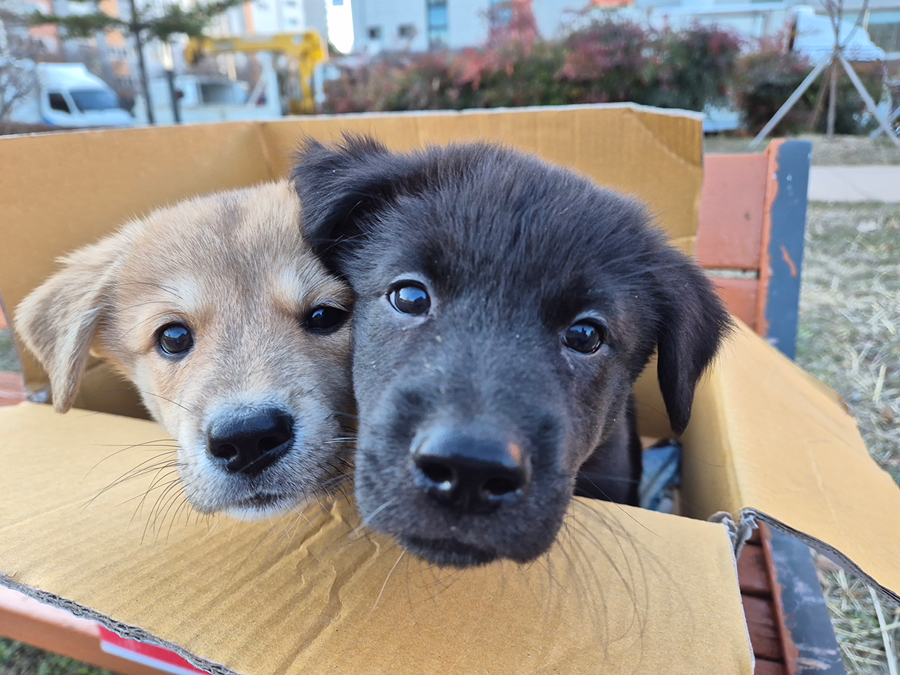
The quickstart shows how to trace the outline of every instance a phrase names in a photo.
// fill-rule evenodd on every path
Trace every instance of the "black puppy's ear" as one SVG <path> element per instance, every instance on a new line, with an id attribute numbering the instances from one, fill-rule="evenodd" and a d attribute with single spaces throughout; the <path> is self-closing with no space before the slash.
<path id="1" fill-rule="evenodd" d="M 341 249 L 341 243 L 359 236 L 365 216 L 394 199 L 402 181 L 414 169 L 411 157 L 389 152 L 386 147 L 371 137 L 345 135 L 342 142 L 331 148 L 311 139 L 307 140 L 296 154 L 291 180 L 301 200 L 304 235 L 315 251 L 328 265 Z"/>
<path id="2" fill-rule="evenodd" d="M 723 340 L 733 328 L 730 316 L 722 304 L 711 282 L 697 265 L 678 251 L 669 248 L 669 260 L 654 271 L 663 297 L 657 340 L 658 362 L 658 379 L 672 429 L 680 435 L 689 423 L 696 383 L 715 356 Z"/>

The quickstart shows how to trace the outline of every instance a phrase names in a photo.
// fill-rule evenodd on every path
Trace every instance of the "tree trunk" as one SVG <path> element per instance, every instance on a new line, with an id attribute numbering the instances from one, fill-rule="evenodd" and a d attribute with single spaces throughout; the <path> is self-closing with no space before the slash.
<path id="1" fill-rule="evenodd" d="M 143 41 L 140 34 L 140 30 L 137 26 L 138 21 L 137 10 L 135 4 L 135 0 L 129 0 L 131 12 L 131 23 L 134 27 L 133 32 L 137 51 L 142 91 L 145 100 L 148 122 L 151 125 L 155 125 L 155 121 L 150 94 L 146 68 L 146 64 L 143 49 Z"/>
<path id="2" fill-rule="evenodd" d="M 174 79 L 175 77 L 174 70 L 170 69 L 165 70 L 173 115 L 174 124 L 181 124 L 180 107 Z"/>

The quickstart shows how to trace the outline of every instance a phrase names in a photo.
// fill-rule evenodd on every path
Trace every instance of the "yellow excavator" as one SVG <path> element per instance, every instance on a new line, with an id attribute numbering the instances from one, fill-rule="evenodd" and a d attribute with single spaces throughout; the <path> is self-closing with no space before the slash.
<path id="1" fill-rule="evenodd" d="M 327 59 L 327 48 L 318 32 L 313 29 L 292 33 L 216 38 L 203 37 L 191 38 L 185 50 L 185 58 L 189 64 L 195 64 L 205 55 L 214 55 L 239 52 L 244 53 L 267 52 L 284 55 L 297 65 L 299 80 L 299 96 L 289 96 L 290 114 L 309 114 L 315 112 L 315 101 L 312 80 L 316 66 Z M 287 83 L 288 94 L 292 88 L 296 90 L 296 84 Z"/>

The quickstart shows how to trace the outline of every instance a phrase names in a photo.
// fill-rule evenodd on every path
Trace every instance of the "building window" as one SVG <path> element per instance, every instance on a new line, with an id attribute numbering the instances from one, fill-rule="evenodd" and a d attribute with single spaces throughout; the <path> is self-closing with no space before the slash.
<path id="1" fill-rule="evenodd" d="M 377 26 L 368 28 L 368 35 L 369 39 L 374 40 L 381 40 L 381 27 Z"/>
<path id="2" fill-rule="evenodd" d="M 411 38 L 415 36 L 415 26 L 412 24 L 401 24 L 398 28 L 398 33 L 399 37 L 404 38 Z"/>
<path id="3" fill-rule="evenodd" d="M 448 19 L 447 0 L 427 0 L 427 12 L 428 32 L 429 48 L 436 49 L 446 48 L 448 44 Z"/>
<path id="4" fill-rule="evenodd" d="M 872 41 L 887 52 L 900 52 L 900 21 L 890 23 L 870 23 L 868 27 L 868 32 Z"/>
<path id="5" fill-rule="evenodd" d="M 67 113 L 71 113 L 69 106 L 64 97 L 61 93 L 49 93 L 49 104 L 51 109 Z"/>

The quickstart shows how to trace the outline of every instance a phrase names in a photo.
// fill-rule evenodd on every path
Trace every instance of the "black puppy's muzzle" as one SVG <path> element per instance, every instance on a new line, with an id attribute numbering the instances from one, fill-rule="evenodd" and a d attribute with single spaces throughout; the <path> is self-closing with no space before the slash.
<path id="1" fill-rule="evenodd" d="M 218 460 L 228 473 L 240 473 L 250 477 L 258 475 L 273 464 L 290 450 L 294 442 L 294 420 L 292 416 L 277 408 L 261 408 L 248 414 L 231 416 L 215 421 L 207 431 L 207 450 L 210 455 Z"/>
<path id="2" fill-rule="evenodd" d="M 518 443 L 448 430 L 440 430 L 426 435 L 412 450 L 416 482 L 434 502 L 461 515 L 482 515 L 492 513 L 506 502 L 510 501 L 528 485 L 531 477 L 531 461 Z"/>

